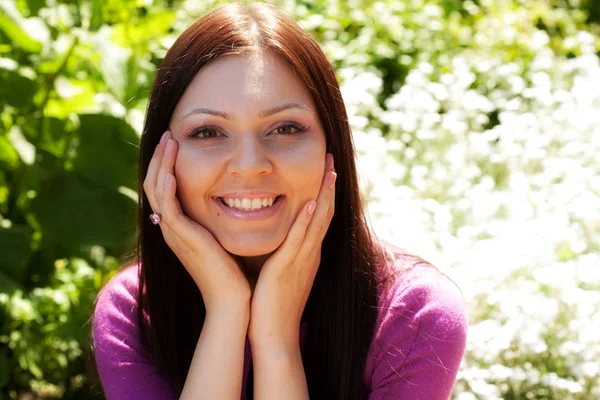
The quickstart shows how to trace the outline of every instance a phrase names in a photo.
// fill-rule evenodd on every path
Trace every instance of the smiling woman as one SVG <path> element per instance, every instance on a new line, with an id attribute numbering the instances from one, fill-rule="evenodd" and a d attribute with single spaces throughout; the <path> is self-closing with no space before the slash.
<path id="1" fill-rule="evenodd" d="M 250 399 L 448 399 L 465 347 L 467 318 L 459 289 L 432 265 L 393 246 L 377 240 L 366 224 L 359 192 L 352 138 L 335 73 L 317 43 L 292 19 L 273 5 L 259 3 L 251 5 L 229 4 L 197 20 L 176 41 L 159 67 L 152 91 L 140 148 L 139 187 L 138 257 L 111 280 L 98 296 L 93 321 L 94 356 L 107 399 Z"/>
<path id="2" fill-rule="evenodd" d="M 316 199 L 325 169 L 326 139 L 309 90 L 284 61 L 275 52 L 264 50 L 250 55 L 229 55 L 214 61 L 202 68 L 189 85 L 173 111 L 169 129 L 178 146 L 174 173 L 178 183 L 178 197 L 185 214 L 208 230 L 229 253 L 245 256 L 268 255 L 280 246 L 302 207 L 312 199 Z M 264 202 L 268 203 L 264 209 L 254 210 Z"/>

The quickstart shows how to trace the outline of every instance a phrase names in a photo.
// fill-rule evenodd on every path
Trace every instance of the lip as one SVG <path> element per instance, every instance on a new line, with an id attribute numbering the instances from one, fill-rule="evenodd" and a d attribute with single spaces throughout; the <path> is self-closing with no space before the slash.
<path id="1" fill-rule="evenodd" d="M 233 192 L 225 194 L 220 194 L 213 197 L 230 198 L 247 198 L 251 199 L 258 198 L 265 198 L 276 197 L 282 194 L 281 193 L 267 192 L 251 191 L 253 192 Z"/>
<path id="2" fill-rule="evenodd" d="M 223 212 L 224 214 L 233 218 L 237 220 L 243 221 L 247 221 L 264 220 L 272 217 L 278 212 L 281 207 L 282 203 L 287 199 L 282 195 L 272 206 L 268 207 L 264 207 L 258 210 L 253 210 L 247 211 L 233 208 L 226 206 L 220 201 L 218 197 L 213 197 L 213 199 Z"/>

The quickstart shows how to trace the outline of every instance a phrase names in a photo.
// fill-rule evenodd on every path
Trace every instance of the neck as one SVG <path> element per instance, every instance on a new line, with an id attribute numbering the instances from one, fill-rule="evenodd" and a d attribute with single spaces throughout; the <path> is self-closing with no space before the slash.
<path id="1" fill-rule="evenodd" d="M 252 293 L 253 293 L 257 281 L 262 267 L 271 254 L 264 254 L 266 255 L 252 256 L 242 256 L 232 255 L 236 261 L 237 261 L 249 282 L 251 289 Z"/>

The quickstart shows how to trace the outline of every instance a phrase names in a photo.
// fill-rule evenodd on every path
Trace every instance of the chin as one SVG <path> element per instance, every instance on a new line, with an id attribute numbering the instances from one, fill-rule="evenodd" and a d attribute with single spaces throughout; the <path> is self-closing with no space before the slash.
<path id="1" fill-rule="evenodd" d="M 263 240 L 259 241 L 253 240 L 228 240 L 226 243 L 220 242 L 226 251 L 232 254 L 243 257 L 248 257 L 259 256 L 272 253 L 279 247 L 282 241 L 275 241 L 271 236 L 270 240 Z"/>

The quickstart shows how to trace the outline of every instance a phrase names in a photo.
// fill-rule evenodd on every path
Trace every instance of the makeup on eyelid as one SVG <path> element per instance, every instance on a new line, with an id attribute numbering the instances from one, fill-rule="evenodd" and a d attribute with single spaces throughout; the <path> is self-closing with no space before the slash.
<path id="1" fill-rule="evenodd" d="M 222 134 L 221 129 L 217 126 L 208 124 L 203 126 L 197 127 L 188 130 L 182 135 L 187 138 L 209 139 L 218 137 L 214 136 L 210 138 L 200 138 L 199 135 L 203 133 L 210 132 L 214 132 Z M 293 132 L 285 134 L 278 134 L 284 136 L 293 136 L 301 134 L 306 132 L 310 129 L 298 123 L 290 121 L 287 121 L 274 128 L 268 132 L 269 134 L 279 129 L 284 128 L 291 128 L 295 130 Z"/>

